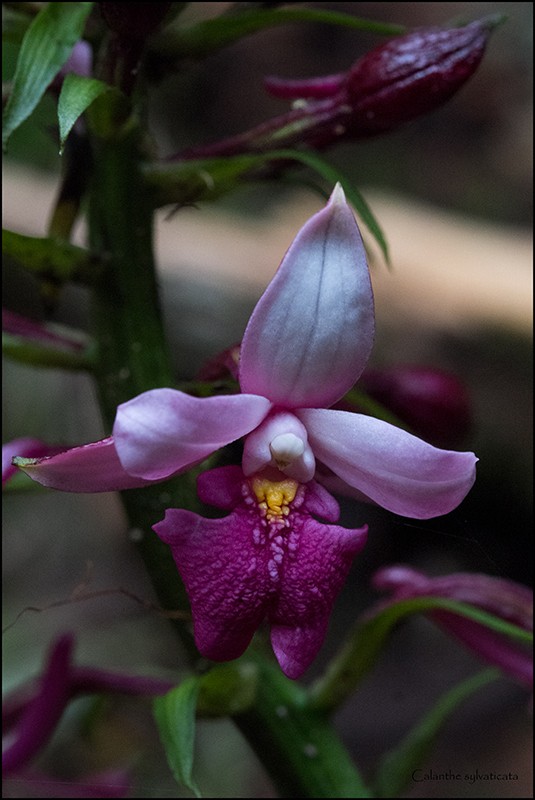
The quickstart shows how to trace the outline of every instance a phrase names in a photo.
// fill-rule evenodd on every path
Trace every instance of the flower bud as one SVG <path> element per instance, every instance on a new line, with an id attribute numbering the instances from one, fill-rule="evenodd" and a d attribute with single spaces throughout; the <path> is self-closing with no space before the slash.
<path id="1" fill-rule="evenodd" d="M 469 398 L 466 390 L 459 378 L 448 372 L 434 368 L 411 365 L 399 365 L 385 369 L 366 369 L 359 381 L 359 387 L 384 406 L 409 427 L 412 432 L 438 446 L 453 446 L 460 443 L 470 430 L 472 418 Z"/>
<path id="2" fill-rule="evenodd" d="M 117 87 L 126 95 L 130 95 L 135 85 L 146 40 L 163 21 L 172 4 L 168 3 L 124 2 L 103 2 L 98 4 L 102 15 L 111 32 L 105 56 L 102 60 L 102 77 L 109 83 Z"/>
<path id="3" fill-rule="evenodd" d="M 229 378 L 238 379 L 238 369 L 240 350 L 240 342 L 220 352 L 220 353 L 205 362 L 197 374 L 197 379 L 201 381 L 209 381 L 228 380 Z"/>
<path id="4" fill-rule="evenodd" d="M 102 15 L 109 28 L 116 34 L 118 38 L 127 41 L 142 41 L 154 31 L 163 20 L 172 5 L 170 2 L 151 3 L 147 2 L 100 2 L 99 7 Z"/>
<path id="5" fill-rule="evenodd" d="M 375 48 L 358 61 L 348 73 L 345 88 L 348 103 L 351 107 L 348 133 L 359 136 L 375 134 L 394 128 L 407 121 L 432 110 L 447 101 L 473 74 L 481 61 L 491 31 L 498 21 L 497 16 L 475 21 L 463 27 L 443 29 L 435 28 L 422 29 L 391 40 Z"/>
<path id="6" fill-rule="evenodd" d="M 455 28 L 425 28 L 392 39 L 374 48 L 355 63 L 348 72 L 300 80 L 289 80 L 273 77 L 265 78 L 265 87 L 272 95 L 297 101 L 294 107 L 286 113 L 263 123 L 250 130 L 211 145 L 196 147 L 179 154 L 180 158 L 200 158 L 266 151 L 299 145 L 322 149 L 342 140 L 364 138 L 396 128 L 402 124 L 443 104 L 469 79 L 481 61 L 490 33 L 502 19 L 498 14 Z"/>
<path id="7" fill-rule="evenodd" d="M 92 73 L 93 58 L 93 54 L 91 46 L 87 41 L 81 39 L 75 43 L 71 54 L 50 85 L 49 90 L 58 95 L 66 75 L 73 74 L 85 77 L 90 77 Z"/>

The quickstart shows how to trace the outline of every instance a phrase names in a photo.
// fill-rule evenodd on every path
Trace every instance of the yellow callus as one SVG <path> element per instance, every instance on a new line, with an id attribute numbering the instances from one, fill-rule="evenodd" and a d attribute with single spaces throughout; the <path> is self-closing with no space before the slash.
<path id="1" fill-rule="evenodd" d="M 253 491 L 257 499 L 260 508 L 265 511 L 268 521 L 273 517 L 287 516 L 289 513 L 289 504 L 294 500 L 299 484 L 295 481 L 289 478 L 276 482 L 271 481 L 265 478 L 255 477 L 251 483 Z"/>

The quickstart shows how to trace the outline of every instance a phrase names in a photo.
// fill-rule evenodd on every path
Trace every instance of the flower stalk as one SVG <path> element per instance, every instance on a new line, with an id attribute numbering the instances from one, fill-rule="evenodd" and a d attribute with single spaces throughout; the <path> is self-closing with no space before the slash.
<path id="1" fill-rule="evenodd" d="M 117 404 L 143 391 L 170 382 L 172 376 L 162 324 L 155 274 L 152 233 L 153 211 L 139 168 L 140 155 L 139 132 L 135 125 L 124 134 L 121 127 L 114 136 L 100 136 L 98 118 L 91 131 L 94 165 L 89 200 L 89 224 L 90 246 L 105 262 L 105 268 L 95 284 L 93 313 L 97 352 L 95 375 L 103 420 L 108 427 L 112 425 Z M 172 486 L 149 487 L 139 492 L 124 492 L 123 498 L 131 530 L 136 531 L 137 546 L 154 582 L 160 601 L 165 608 L 187 610 L 188 602 L 166 549 L 150 531 L 154 518 L 163 513 L 171 495 L 174 502 L 190 507 L 195 497 L 194 488 L 189 486 L 188 475 Z M 196 652 L 186 630 L 180 625 L 180 632 L 192 655 Z M 114 116 L 101 106 L 106 102 L 113 103 L 114 98 L 104 98 L 97 112 Z"/>
<path id="2" fill-rule="evenodd" d="M 95 165 L 90 194 L 90 245 L 93 251 L 105 256 L 106 269 L 96 285 L 94 295 L 95 336 L 98 342 L 98 355 L 95 373 L 105 425 L 112 426 L 118 404 L 154 387 L 172 385 L 173 378 L 161 321 L 152 247 L 153 211 L 150 194 L 139 171 L 142 155 L 138 131 L 122 119 L 116 136 L 99 136 L 94 127 L 91 134 Z M 368 793 L 348 754 L 329 724 L 320 716 L 295 709 L 296 723 L 291 725 L 276 711 L 287 707 L 290 692 L 295 692 L 295 685 L 260 657 L 250 654 L 259 660 L 262 671 L 261 688 L 252 707 L 235 720 L 279 787 L 301 797 L 368 797 Z M 163 608 L 184 609 L 189 607 L 183 586 L 178 579 L 169 548 L 150 530 L 154 520 L 163 517 L 167 506 L 196 510 L 195 469 L 168 482 L 125 491 L 122 495 L 130 528 L 138 532 L 137 545 Z M 198 665 L 198 654 L 189 631 L 182 622 L 175 622 L 176 629 L 194 668 Z M 110 96 L 102 102 L 114 102 Z"/>

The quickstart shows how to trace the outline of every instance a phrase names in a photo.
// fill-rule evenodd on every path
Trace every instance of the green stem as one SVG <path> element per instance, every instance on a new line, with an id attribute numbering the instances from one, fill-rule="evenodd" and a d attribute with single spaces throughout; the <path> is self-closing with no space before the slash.
<path id="1" fill-rule="evenodd" d="M 153 209 L 150 194 L 140 172 L 141 155 L 137 128 L 123 121 L 116 136 L 93 134 L 94 171 L 90 199 L 90 246 L 102 259 L 105 267 L 95 286 L 95 333 L 98 343 L 98 354 L 95 372 L 103 415 L 107 426 L 111 429 L 117 405 L 144 391 L 174 384 L 162 328 L 153 257 L 152 234 Z M 293 797 L 365 797 L 369 795 L 344 748 L 322 714 L 295 702 L 296 692 L 304 691 L 287 679 L 265 659 L 258 657 L 262 674 L 258 696 L 249 710 L 234 719 L 282 791 Z M 129 522 L 142 557 L 163 607 L 187 611 L 189 605 L 168 549 L 150 528 L 170 506 L 195 509 L 197 502 L 192 471 L 163 484 L 122 493 Z M 182 622 L 176 620 L 176 628 L 194 667 L 199 658 L 188 629 Z"/>
<path id="2" fill-rule="evenodd" d="M 282 797 L 319 798 L 367 798 L 373 796 L 362 780 L 351 759 L 325 714 L 308 705 L 308 692 L 299 685 L 286 678 L 277 667 L 260 658 L 253 650 L 247 655 L 256 659 L 259 671 L 257 693 L 254 706 L 246 712 L 234 717 L 238 726 L 247 739 L 266 769 Z"/>
<path id="3" fill-rule="evenodd" d="M 152 225 L 153 209 L 138 170 L 139 156 L 139 137 L 136 127 L 130 127 L 120 136 L 103 138 L 93 135 L 93 172 L 89 206 L 90 246 L 99 254 L 105 266 L 94 286 L 94 321 L 98 352 L 95 370 L 101 408 L 106 427 L 111 430 L 118 405 L 147 390 L 172 385 L 173 381 L 161 320 L 153 259 Z M 122 493 L 132 535 L 152 579 L 160 601 L 166 609 L 189 610 L 187 598 L 168 549 L 152 531 L 151 525 L 162 519 L 168 506 L 191 508 L 195 497 L 195 487 L 191 475 L 166 483 L 147 487 L 140 491 L 131 490 Z M 191 636 L 182 623 L 176 623 L 191 657 L 198 658 Z"/>
<path id="4" fill-rule="evenodd" d="M 2 351 L 4 355 L 21 363 L 76 371 L 83 370 L 90 371 L 93 367 L 93 349 L 90 345 L 78 351 L 51 347 L 44 345 L 25 337 L 2 332 Z"/>

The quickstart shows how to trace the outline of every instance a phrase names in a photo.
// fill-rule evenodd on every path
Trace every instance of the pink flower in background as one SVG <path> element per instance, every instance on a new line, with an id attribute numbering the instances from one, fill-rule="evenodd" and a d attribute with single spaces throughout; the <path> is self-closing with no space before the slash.
<path id="1" fill-rule="evenodd" d="M 527 587 L 506 579 L 481 574 L 458 573 L 437 577 L 429 577 L 423 573 L 402 564 L 381 568 L 374 576 L 373 583 L 377 589 L 391 593 L 389 600 L 379 604 L 378 609 L 410 598 L 431 596 L 445 598 L 468 604 L 528 631 L 533 631 L 533 591 Z M 434 610 L 427 615 L 447 632 L 460 641 L 485 661 L 498 667 L 505 673 L 531 689 L 533 685 L 533 652 L 518 643 L 474 620 L 447 610 Z"/>
<path id="2" fill-rule="evenodd" d="M 374 399 L 378 401 L 409 426 L 410 430 L 440 446 L 455 446 L 466 437 L 472 422 L 472 414 L 467 391 L 460 379 L 455 375 L 435 367 L 411 364 L 399 364 L 381 368 L 367 369 L 362 377 L 359 387 Z"/>
<path id="3" fill-rule="evenodd" d="M 7 744 L 2 756 L 5 796 L 10 796 L 10 781 L 16 782 L 17 789 L 27 786 L 27 791 L 42 793 L 29 796 L 54 797 L 126 797 L 130 792 L 130 779 L 127 769 L 117 769 L 66 781 L 56 780 L 51 776 L 35 770 L 31 765 L 51 740 L 68 705 L 73 698 L 86 694 L 98 694 L 110 692 L 131 695 L 163 695 L 173 687 L 172 683 L 156 678 L 130 675 L 92 667 L 78 666 L 73 661 L 75 641 L 72 634 L 68 633 L 57 638 L 52 644 L 42 671 L 38 679 L 11 692 L 4 698 L 2 711 L 3 729 Z M 18 792 L 12 796 L 23 796 Z"/>

